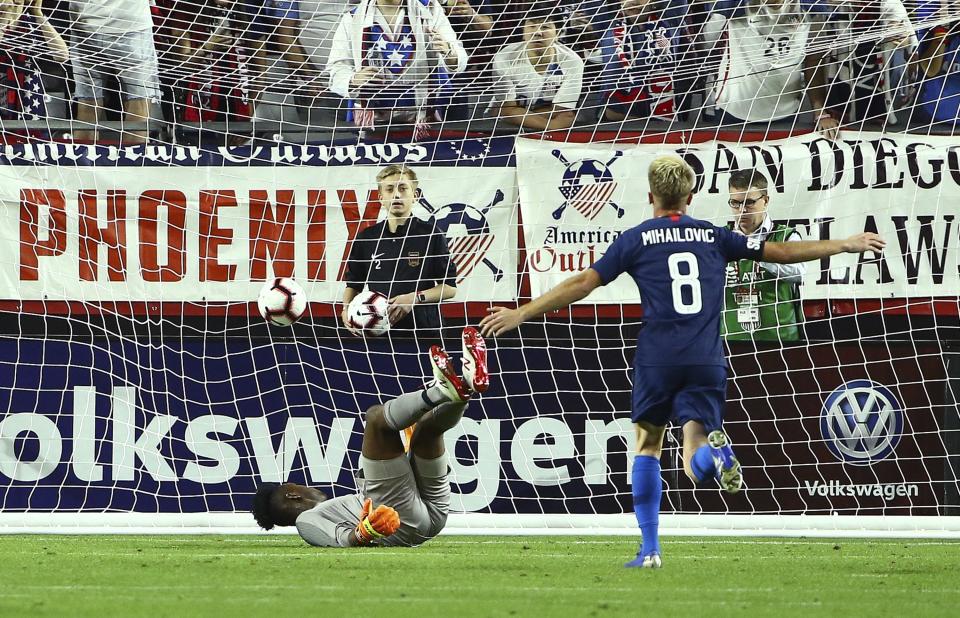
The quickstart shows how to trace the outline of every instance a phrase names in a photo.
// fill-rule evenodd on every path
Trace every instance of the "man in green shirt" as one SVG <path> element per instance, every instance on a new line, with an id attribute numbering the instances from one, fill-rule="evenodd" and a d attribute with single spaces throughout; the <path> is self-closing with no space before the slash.
<path id="1" fill-rule="evenodd" d="M 727 265 L 727 283 L 721 333 L 728 339 L 747 340 L 795 341 L 799 339 L 802 318 L 798 285 L 802 282 L 805 271 L 805 264 L 781 264 L 741 260 Z M 770 197 L 768 193 L 768 180 L 760 171 L 747 169 L 732 172 L 729 184 L 730 198 L 728 202 L 734 214 L 733 230 L 750 237 L 777 242 L 801 240 L 800 235 L 795 228 L 773 222 L 768 213 Z"/>

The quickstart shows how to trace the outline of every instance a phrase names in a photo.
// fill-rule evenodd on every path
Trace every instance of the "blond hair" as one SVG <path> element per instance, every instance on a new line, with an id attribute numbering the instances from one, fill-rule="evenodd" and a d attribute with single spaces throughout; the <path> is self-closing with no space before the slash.
<path id="1" fill-rule="evenodd" d="M 695 184 L 695 176 L 691 167 L 682 159 L 676 156 L 662 156 L 657 158 L 650 164 L 648 172 L 648 180 L 650 192 L 661 201 L 663 206 L 675 206 L 685 201 L 692 192 Z"/>
<path id="2" fill-rule="evenodd" d="M 413 169 L 399 164 L 393 164 L 386 167 L 377 174 L 376 179 L 378 185 L 387 178 L 397 175 L 405 177 L 415 183 L 419 182 L 417 176 Z"/>

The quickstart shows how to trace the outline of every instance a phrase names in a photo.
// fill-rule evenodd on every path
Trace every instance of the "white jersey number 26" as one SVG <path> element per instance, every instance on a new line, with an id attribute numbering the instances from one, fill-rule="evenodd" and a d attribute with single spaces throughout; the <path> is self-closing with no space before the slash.
<path id="1" fill-rule="evenodd" d="M 699 264 L 695 254 L 688 252 L 672 253 L 668 259 L 668 267 L 672 282 L 672 294 L 674 309 L 678 314 L 687 315 L 699 313 L 702 308 L 702 300 L 701 287 L 699 279 Z M 685 303 L 683 296 L 684 287 L 689 289 L 690 301 Z M 683 263 L 686 267 L 687 273 L 683 274 L 680 267 Z"/>

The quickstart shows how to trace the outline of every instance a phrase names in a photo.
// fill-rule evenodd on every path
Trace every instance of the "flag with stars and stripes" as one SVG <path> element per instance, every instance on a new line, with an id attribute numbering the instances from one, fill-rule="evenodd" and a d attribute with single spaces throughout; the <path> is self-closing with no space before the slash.
<path id="1" fill-rule="evenodd" d="M 392 36 L 379 25 L 375 24 L 363 30 L 363 49 L 364 65 L 379 69 L 379 77 L 383 85 L 377 89 L 375 95 L 364 100 L 358 109 L 354 110 L 355 123 L 359 126 L 367 126 L 367 117 L 373 109 L 404 107 L 415 107 L 416 99 L 414 86 L 403 78 L 413 61 L 416 49 L 416 43 L 409 24 L 404 24 L 398 35 Z"/>
<path id="2" fill-rule="evenodd" d="M 41 72 L 33 57 L 22 50 L 23 35 L 8 37 L 13 41 L 17 41 L 17 47 L 7 47 L 0 41 L 0 118 L 14 120 L 38 120 L 46 117 L 46 104 Z"/>
<path id="3" fill-rule="evenodd" d="M 37 73 L 31 73 L 24 81 L 20 96 L 21 113 L 24 120 L 38 120 L 45 116 L 45 104 L 41 76 Z"/>

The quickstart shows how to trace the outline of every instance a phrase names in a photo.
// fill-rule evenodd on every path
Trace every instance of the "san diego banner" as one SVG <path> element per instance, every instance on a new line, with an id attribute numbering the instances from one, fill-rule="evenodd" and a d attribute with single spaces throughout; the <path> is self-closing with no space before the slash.
<path id="1" fill-rule="evenodd" d="M 958 264 L 960 227 L 955 220 L 960 209 L 960 146 L 950 137 L 857 133 L 857 138 L 832 142 L 814 135 L 752 144 L 713 142 L 688 145 L 559 144 L 530 139 L 517 140 L 517 176 L 532 295 L 539 295 L 569 276 L 587 268 L 603 254 L 621 232 L 651 217 L 646 174 L 649 163 L 660 154 L 682 155 L 698 175 L 690 215 L 722 225 L 732 221 L 727 186 L 730 170 L 756 168 L 770 180 L 770 217 L 796 227 L 805 239 L 838 239 L 865 231 L 880 232 L 890 243 L 883 254 L 841 255 L 809 265 L 802 289 L 804 298 L 883 298 L 956 296 L 960 291 Z M 592 294 L 586 303 L 639 303 L 636 287 L 626 275 Z"/>

